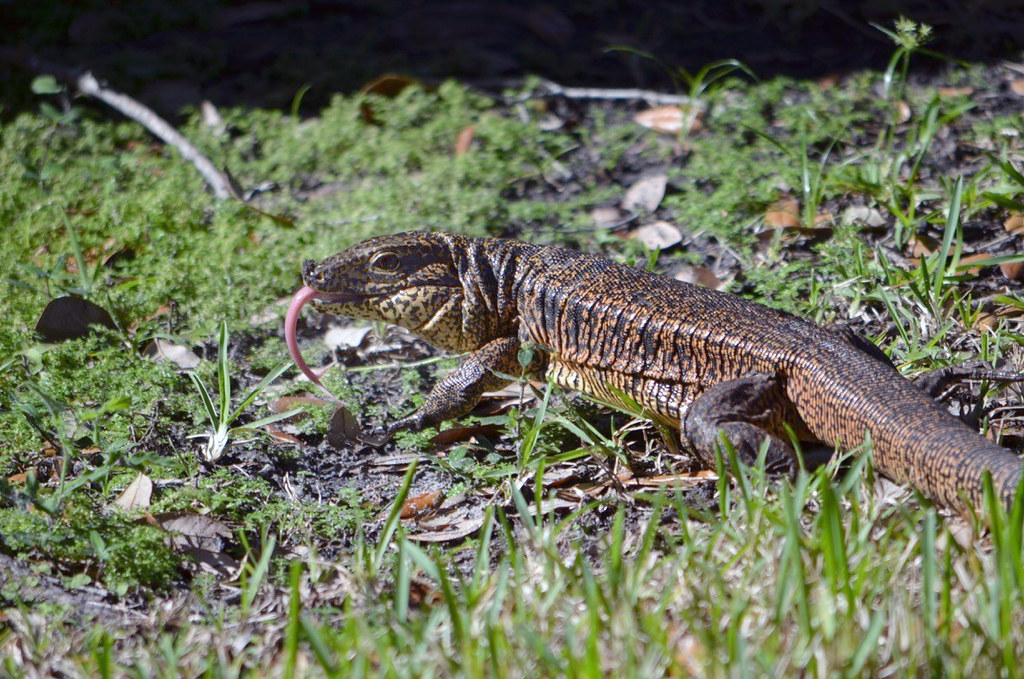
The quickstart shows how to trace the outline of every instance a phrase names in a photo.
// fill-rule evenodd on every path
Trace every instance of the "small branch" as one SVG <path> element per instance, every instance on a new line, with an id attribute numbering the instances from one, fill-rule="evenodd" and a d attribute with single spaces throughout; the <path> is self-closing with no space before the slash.
<path id="1" fill-rule="evenodd" d="M 76 84 L 80 92 L 98 99 L 115 109 L 127 117 L 136 121 L 167 144 L 175 148 L 185 160 L 195 166 L 217 198 L 222 199 L 235 196 L 224 174 L 217 169 L 210 160 L 197 149 L 172 126 L 143 104 L 128 96 L 102 86 L 90 72 L 85 72 L 76 79 Z"/>
<path id="2" fill-rule="evenodd" d="M 540 88 L 545 95 L 560 96 L 569 99 L 604 100 L 642 100 L 652 105 L 688 105 L 692 103 L 692 98 L 686 95 L 671 94 L 639 89 L 615 89 L 593 88 L 567 87 L 546 79 L 540 79 Z"/>

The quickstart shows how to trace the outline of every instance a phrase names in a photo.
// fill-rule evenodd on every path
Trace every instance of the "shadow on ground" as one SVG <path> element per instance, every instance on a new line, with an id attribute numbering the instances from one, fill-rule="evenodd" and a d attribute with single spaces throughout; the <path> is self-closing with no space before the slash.
<path id="1" fill-rule="evenodd" d="M 909 0 L 846 2 L 709 0 L 639 3 L 574 1 L 562 3 L 370 0 L 283 0 L 279 2 L 195 0 L 177 2 L 106 0 L 0 2 L 4 39 L 0 52 L 0 114 L 7 118 L 25 107 L 35 107 L 27 90 L 34 71 L 45 71 L 47 64 L 91 71 L 167 115 L 207 98 L 219 105 L 286 108 L 303 87 L 311 87 L 302 101 L 307 110 L 318 110 L 333 93 L 352 91 L 385 72 L 400 72 L 432 82 L 452 76 L 489 88 L 527 74 L 539 74 L 565 84 L 674 89 L 665 65 L 693 70 L 715 60 L 735 57 L 764 78 L 782 74 L 806 78 L 870 67 L 883 68 L 894 46 L 871 22 L 889 27 L 900 14 L 936 27 L 934 50 L 951 57 L 981 61 L 1017 56 L 1024 42 L 1024 8 L 1014 0 L 982 0 L 972 3 Z"/>

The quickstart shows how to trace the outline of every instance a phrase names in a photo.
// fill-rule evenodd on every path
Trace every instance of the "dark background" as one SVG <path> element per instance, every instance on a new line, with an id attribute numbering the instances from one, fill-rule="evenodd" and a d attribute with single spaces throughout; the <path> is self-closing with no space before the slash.
<path id="1" fill-rule="evenodd" d="M 676 90 L 670 68 L 682 67 L 694 71 L 714 60 L 736 58 L 747 64 L 761 79 L 779 75 L 813 77 L 865 68 L 884 68 L 895 47 L 871 22 L 890 27 L 899 14 L 934 26 L 937 37 L 930 47 L 949 57 L 979 61 L 1019 57 L 1024 38 L 1024 0 L 935 1 L 919 0 L 867 0 L 850 2 L 709 0 L 633 2 L 585 1 L 555 3 L 526 0 L 515 2 L 356 0 L 258 0 L 108 1 L 0 0 L 0 93 L 4 118 L 35 104 L 27 89 L 33 75 L 54 66 L 90 69 L 111 84 L 167 114 L 206 98 L 221 106 L 287 107 L 302 86 L 312 86 L 303 100 L 304 111 L 315 111 L 335 92 L 351 92 L 387 71 L 410 75 L 431 83 L 450 75 L 490 89 L 527 74 L 539 74 L 568 85 Z M 654 60 L 611 47 L 631 48 L 655 56 Z M 926 59 L 918 59 L 914 67 L 927 67 Z"/>

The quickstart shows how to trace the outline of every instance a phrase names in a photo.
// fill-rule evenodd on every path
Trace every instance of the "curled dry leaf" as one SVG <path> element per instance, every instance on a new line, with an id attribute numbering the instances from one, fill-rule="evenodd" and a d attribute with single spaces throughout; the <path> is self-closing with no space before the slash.
<path id="1" fill-rule="evenodd" d="M 663 221 L 658 221 L 643 226 L 632 232 L 630 237 L 641 243 L 650 250 L 659 249 L 666 249 L 680 243 L 683 237 L 681 231 L 669 222 Z"/>
<path id="2" fill-rule="evenodd" d="M 1015 213 L 1010 215 L 1004 222 L 1004 227 L 1007 232 L 1016 235 L 1024 235 L 1024 214 Z"/>
<path id="3" fill-rule="evenodd" d="M 114 500 L 114 504 L 121 507 L 124 511 L 131 511 L 137 508 L 142 508 L 150 506 L 153 488 L 152 480 L 145 474 L 139 473 L 136 477 L 122 493 Z"/>
<path id="4" fill-rule="evenodd" d="M 643 210 L 650 213 L 655 211 L 664 197 L 667 186 L 667 175 L 663 173 L 658 173 L 640 179 L 629 188 L 622 202 L 622 208 L 627 211 Z"/>
<path id="5" fill-rule="evenodd" d="M 165 360 L 173 363 L 179 368 L 185 370 L 193 369 L 199 365 L 201 359 L 187 347 L 158 338 L 145 346 L 142 353 L 147 357 L 156 360 Z"/>
<path id="6" fill-rule="evenodd" d="M 999 268 L 1004 277 L 1010 280 L 1016 281 L 1020 281 L 1024 280 L 1024 262 L 1008 262 L 1006 263 L 1000 264 Z"/>
<path id="7" fill-rule="evenodd" d="M 685 123 L 689 120 L 690 124 L 689 132 L 699 131 L 702 126 L 700 119 L 701 111 L 694 115 L 688 106 L 672 105 L 666 105 L 652 108 L 635 114 L 632 120 L 642 126 L 660 133 L 676 136 L 682 131 Z"/>
<path id="8" fill-rule="evenodd" d="M 44 309 L 35 327 L 36 331 L 47 341 L 55 342 L 84 337 L 91 332 L 91 326 L 99 325 L 116 330 L 116 326 L 108 311 L 93 302 L 77 297 L 65 296 L 51 300 Z"/>

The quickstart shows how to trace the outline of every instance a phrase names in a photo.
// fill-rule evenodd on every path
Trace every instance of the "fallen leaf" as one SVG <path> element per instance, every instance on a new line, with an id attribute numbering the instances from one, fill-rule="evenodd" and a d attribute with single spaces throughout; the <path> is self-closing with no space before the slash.
<path id="1" fill-rule="evenodd" d="M 661 249 L 666 249 L 675 245 L 682 241 L 683 236 L 680 230 L 669 222 L 663 221 L 658 221 L 643 226 L 630 233 L 631 238 L 641 243 L 650 250 Z"/>
<path id="2" fill-rule="evenodd" d="M 34 329 L 46 340 L 54 342 L 84 337 L 90 333 L 92 325 L 99 325 L 116 330 L 116 325 L 108 312 L 97 304 L 78 297 L 64 296 L 50 301 L 44 309 Z"/>
<path id="3" fill-rule="evenodd" d="M 442 448 L 450 446 L 456 443 L 464 442 L 484 436 L 495 436 L 501 431 L 501 427 L 497 425 L 477 425 L 473 426 L 457 426 L 448 428 L 441 431 L 430 439 L 432 444 L 437 447 Z M 478 412 L 475 408 L 473 412 Z"/>
<path id="4" fill-rule="evenodd" d="M 623 216 L 622 211 L 614 207 L 602 207 L 594 209 L 589 213 L 594 222 L 596 227 L 601 228 L 609 228 L 616 226 L 622 222 Z"/>
<path id="5" fill-rule="evenodd" d="M 156 360 L 164 360 L 172 362 L 180 369 L 188 370 L 197 367 L 201 361 L 200 357 L 183 345 L 176 344 L 160 338 L 156 338 L 144 347 L 142 352 L 144 356 Z"/>
<path id="6" fill-rule="evenodd" d="M 800 207 L 798 201 L 790 195 L 784 195 L 767 208 L 764 219 L 765 225 L 774 228 L 784 228 L 797 227 L 801 226 L 800 213 Z"/>
<path id="7" fill-rule="evenodd" d="M 962 267 L 976 262 L 980 262 L 992 259 L 993 255 L 986 253 L 977 253 L 961 257 L 958 264 L 958 267 Z M 982 267 L 968 267 L 963 270 L 972 275 L 976 275 L 980 272 Z"/>
<path id="8" fill-rule="evenodd" d="M 336 448 L 341 448 L 357 440 L 362 433 L 357 420 L 353 414 L 345 407 L 341 406 L 335 412 L 330 421 L 327 436 L 328 442 Z"/>
<path id="9" fill-rule="evenodd" d="M 1010 215 L 1004 222 L 1004 226 L 1005 230 L 1014 235 L 1020 235 L 1024 234 L 1024 214 L 1015 214 Z"/>
<path id="10" fill-rule="evenodd" d="M 667 186 L 667 174 L 659 173 L 641 179 L 632 185 L 627 191 L 622 203 L 622 208 L 630 212 L 641 209 L 649 213 L 654 212 L 660 204 L 665 194 Z"/>
<path id="11" fill-rule="evenodd" d="M 974 93 L 974 88 L 965 86 L 966 87 L 942 87 L 938 88 L 938 93 L 940 97 L 947 98 L 952 98 L 964 96 L 968 96 Z"/>
<path id="12" fill-rule="evenodd" d="M 878 209 L 862 205 L 854 205 L 849 207 L 843 212 L 842 221 L 847 224 L 860 223 L 872 228 L 886 225 L 886 220 Z"/>
<path id="13" fill-rule="evenodd" d="M 311 406 L 318 407 L 328 405 L 334 405 L 329 400 L 315 396 L 285 396 L 273 400 L 267 403 L 268 410 L 273 414 L 285 412 L 303 406 Z M 296 420 L 307 416 L 307 413 L 299 413 L 290 418 Z"/>
<path id="14" fill-rule="evenodd" d="M 940 241 L 924 234 L 916 234 L 911 241 L 911 257 L 925 257 L 933 253 L 941 247 Z"/>
<path id="15" fill-rule="evenodd" d="M 1011 81 L 1009 85 L 1010 90 L 1019 95 L 1024 96 L 1024 79 L 1016 79 L 1018 80 Z"/>
<path id="16" fill-rule="evenodd" d="M 901 124 L 905 123 L 911 119 L 912 111 L 909 105 L 906 101 L 900 100 L 897 104 L 896 124 Z"/>
<path id="17" fill-rule="evenodd" d="M 1019 281 L 1024 280 L 1024 262 L 1009 262 L 1000 264 L 999 268 L 1004 277 L 1010 280 Z"/>
<path id="18" fill-rule="evenodd" d="M 24 472 L 18 473 L 8 476 L 7 479 L 8 483 L 13 484 L 23 484 L 26 482 L 28 475 L 28 471 Z"/>
<path id="19" fill-rule="evenodd" d="M 688 132 L 698 132 L 704 125 L 700 120 L 702 112 L 692 115 L 690 107 L 680 106 L 657 106 L 640 112 L 633 116 L 633 122 L 660 133 L 675 136 L 682 132 L 684 123 L 692 118 Z"/>
<path id="20" fill-rule="evenodd" d="M 474 137 L 475 132 L 474 127 L 470 125 L 461 130 L 457 137 L 454 148 L 454 155 L 457 157 L 462 155 L 469 151 Z"/>
<path id="21" fill-rule="evenodd" d="M 403 505 L 400 514 L 401 519 L 408 519 L 418 516 L 435 507 L 445 498 L 441 490 L 436 489 L 422 493 L 412 497 L 408 498 Z"/>
<path id="22" fill-rule="evenodd" d="M 363 94 L 372 94 L 388 98 L 393 98 L 406 88 L 418 82 L 414 78 L 395 74 L 385 74 L 364 85 L 359 91 Z M 363 101 L 360 105 L 361 118 L 368 124 L 376 125 L 380 122 L 376 119 L 371 101 Z"/>
<path id="23" fill-rule="evenodd" d="M 977 330 L 994 330 L 998 324 L 998 317 L 996 314 L 989 312 L 981 312 L 978 316 L 973 324 L 973 328 Z"/>
<path id="24" fill-rule="evenodd" d="M 711 270 L 706 267 L 700 266 L 685 266 L 675 273 L 674 278 L 680 281 L 692 284 L 696 284 L 713 289 L 721 289 L 724 284 Z"/>
<path id="25" fill-rule="evenodd" d="M 447 542 L 462 539 L 476 532 L 483 526 L 484 520 L 483 516 L 469 518 L 450 524 L 453 527 L 447 529 L 413 534 L 407 534 L 408 539 L 419 542 Z"/>
<path id="26" fill-rule="evenodd" d="M 328 347 L 333 349 L 340 348 L 356 348 L 361 345 L 364 340 L 372 330 L 371 326 L 358 327 L 350 326 L 336 326 L 330 328 L 324 335 L 324 342 Z"/>
<path id="27" fill-rule="evenodd" d="M 191 512 L 171 512 L 147 516 L 148 520 L 169 533 L 171 548 L 192 558 L 205 571 L 229 577 L 238 568 L 238 560 L 224 553 L 233 535 L 232 530 L 224 523 L 214 518 Z"/>
<path id="28" fill-rule="evenodd" d="M 113 502 L 126 511 L 131 511 L 137 508 L 149 507 L 153 489 L 153 481 L 146 475 L 140 472 L 135 478 Z"/>

